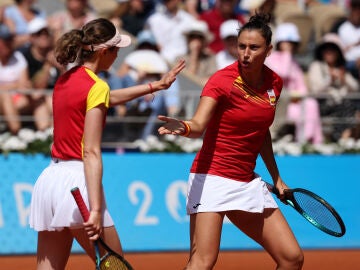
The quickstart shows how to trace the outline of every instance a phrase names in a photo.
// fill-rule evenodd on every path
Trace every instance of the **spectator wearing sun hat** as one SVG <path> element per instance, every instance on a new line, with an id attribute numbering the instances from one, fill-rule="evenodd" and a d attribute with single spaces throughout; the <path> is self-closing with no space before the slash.
<path id="1" fill-rule="evenodd" d="M 295 141 L 303 144 L 308 143 L 315 144 L 319 144 L 323 142 L 323 136 L 319 105 L 317 100 L 308 96 L 309 95 L 304 73 L 294 56 L 301 41 L 297 26 L 292 23 L 282 23 L 277 26 L 275 33 L 275 50 L 265 59 L 265 64 L 277 73 L 283 80 L 283 91 L 277 107 L 277 115 L 272 127 L 272 133 L 278 132 L 281 126 L 289 124 L 294 125 L 295 129 Z"/>
<path id="2" fill-rule="evenodd" d="M 7 129 L 11 134 L 16 135 L 21 128 L 22 124 L 20 120 L 20 113 L 18 107 L 19 102 L 23 96 L 17 93 L 12 92 L 12 90 L 25 90 L 30 88 L 30 82 L 28 76 L 28 65 L 26 60 L 20 52 L 14 50 L 14 36 L 5 24 L 0 24 L 0 112 L 5 118 Z"/>
<path id="3" fill-rule="evenodd" d="M 215 54 L 209 49 L 208 45 L 213 39 L 212 33 L 209 33 L 207 24 L 204 21 L 197 20 L 185 27 L 183 34 L 185 35 L 187 43 L 187 53 L 179 57 L 179 59 L 184 59 L 187 63 L 183 73 L 187 74 L 193 78 L 202 86 L 203 86 L 211 75 L 217 70 L 216 65 L 216 61 Z"/>
<path id="4" fill-rule="evenodd" d="M 53 50 L 54 46 L 54 41 L 49 29 L 47 21 L 42 18 L 35 18 L 28 24 L 28 32 L 30 36 L 30 45 L 22 51 L 23 54 L 28 64 L 28 75 L 31 81 L 31 86 L 34 91 L 39 90 L 33 94 L 27 95 L 21 104 L 21 110 L 34 115 L 35 119 L 35 126 L 37 130 L 45 130 L 51 127 L 52 123 L 51 118 L 51 111 L 52 107 L 51 96 L 45 93 L 40 94 L 40 90 L 48 89 L 52 89 L 57 79 L 66 69 L 56 61 Z"/>
<path id="5" fill-rule="evenodd" d="M 28 27 L 28 31 L 30 35 L 30 47 L 26 50 L 23 53 L 29 64 L 29 75 L 33 82 L 33 87 L 39 89 L 53 88 L 55 82 L 59 75 L 65 71 L 64 67 L 59 64 L 54 57 L 53 52 L 55 41 L 52 33 L 49 27 L 47 20 L 42 18 L 37 18 L 29 23 Z"/>
<path id="6" fill-rule="evenodd" d="M 216 61 L 217 69 L 223 68 L 229 65 L 238 60 L 237 44 L 238 32 L 242 25 L 238 20 L 227 20 L 221 24 L 220 29 L 220 36 L 223 43 L 224 48 L 216 54 Z"/>
<path id="7" fill-rule="evenodd" d="M 359 91 L 359 83 L 346 68 L 346 62 L 343 51 L 343 45 L 336 33 L 329 33 L 324 36 L 322 40 L 315 49 L 314 56 L 314 61 L 310 64 L 308 72 L 309 89 L 312 94 L 327 94 L 321 101 L 320 106 L 321 116 L 334 117 L 354 117 L 356 110 L 356 104 L 350 99 L 346 99 L 349 93 Z M 340 139 L 344 131 L 352 126 L 345 123 L 338 123 L 327 127 L 328 140 L 335 141 Z"/>
<path id="8" fill-rule="evenodd" d="M 34 5 L 36 1 L 20 0 L 15 0 L 13 4 L 6 6 L 4 10 L 4 22 L 9 28 L 14 35 L 14 47 L 18 49 L 24 48 L 29 45 L 29 40 L 28 25 L 33 19 L 38 18 L 46 18 L 46 14 L 45 11 Z"/>
<path id="9" fill-rule="evenodd" d="M 145 140 L 148 136 L 153 135 L 158 136 L 157 131 L 158 126 L 156 118 L 158 114 L 162 114 L 174 116 L 180 109 L 179 84 L 176 80 L 167 91 L 158 92 L 155 96 L 149 94 L 131 101 L 125 105 L 117 106 L 115 113 L 120 116 L 141 117 L 143 121 L 132 123 L 123 123 L 123 139 L 127 141 L 133 141 L 140 138 Z M 159 51 L 157 42 L 152 32 L 147 28 L 138 33 L 136 40 L 136 48 L 125 57 L 117 72 L 118 79 L 123 83 L 123 88 L 138 84 L 147 83 L 155 79 L 158 79 L 169 70 L 169 64 Z"/>

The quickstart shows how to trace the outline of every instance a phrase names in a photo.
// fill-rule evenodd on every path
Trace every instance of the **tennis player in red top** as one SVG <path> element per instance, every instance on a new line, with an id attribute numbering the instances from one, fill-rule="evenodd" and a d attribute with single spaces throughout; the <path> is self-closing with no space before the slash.
<path id="1" fill-rule="evenodd" d="M 94 249 L 90 240 L 95 240 L 101 235 L 110 247 L 118 253 L 122 254 L 121 244 L 112 219 L 107 210 L 102 185 L 102 171 L 101 138 L 108 106 L 121 104 L 140 96 L 168 88 L 174 81 L 177 75 L 184 67 L 184 62 L 180 61 L 158 81 L 128 88 L 110 91 L 108 84 L 97 76 L 98 72 L 109 69 L 115 60 L 119 49 L 130 45 L 131 41 L 129 36 L 120 34 L 112 23 L 105 19 L 97 19 L 87 23 L 81 30 L 72 30 L 64 35 L 58 40 L 55 51 L 57 61 L 63 65 L 76 62 L 77 64 L 58 79 L 53 92 L 53 103 L 54 139 L 51 151 L 52 160 L 50 164 L 40 175 L 35 184 L 31 201 L 30 226 L 38 232 L 37 269 L 52 269 L 61 270 L 65 268 L 71 249 L 74 237 L 94 261 L 95 259 Z M 84 223 L 70 190 L 78 186 L 91 212 L 88 221 Z"/>
<path id="2" fill-rule="evenodd" d="M 276 104 L 279 98 L 283 83 L 280 77 L 264 65 L 264 60 L 271 52 L 272 47 L 271 42 L 272 33 L 269 25 L 270 17 L 265 14 L 255 14 L 238 32 L 238 61 L 215 73 L 208 81 L 203 90 L 197 110 L 191 120 L 183 121 L 163 116 L 157 117 L 166 123 L 158 129 L 160 134 L 172 134 L 195 138 L 204 135 L 202 148 L 197 154 L 190 171 L 187 201 L 187 212 L 190 216 L 190 258 L 186 269 L 206 270 L 214 268 L 218 255 L 223 221 L 225 216 L 238 228 L 258 243 L 270 254 L 277 264 L 277 269 L 301 269 L 303 264 L 303 253 L 289 226 L 261 177 L 254 172 L 257 157 L 260 154 L 265 163 L 275 185 L 280 190 L 280 198 L 283 199 L 283 190 L 288 188 L 280 176 L 274 156 L 269 128 L 274 119 Z"/>

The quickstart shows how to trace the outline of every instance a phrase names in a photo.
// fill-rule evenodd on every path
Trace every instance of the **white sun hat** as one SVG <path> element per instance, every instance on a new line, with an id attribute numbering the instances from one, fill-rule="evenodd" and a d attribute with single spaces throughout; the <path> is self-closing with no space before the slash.
<path id="1" fill-rule="evenodd" d="M 47 28 L 48 27 L 48 23 L 47 23 L 46 19 L 40 17 L 36 17 L 29 22 L 28 27 L 28 33 L 30 34 L 34 34 L 38 32 L 43 29 Z"/>
<path id="2" fill-rule="evenodd" d="M 134 69 L 138 71 L 144 72 L 150 74 L 161 74 L 166 73 L 169 69 L 168 65 L 162 56 L 157 52 L 153 50 L 143 49 L 139 50 L 134 51 L 127 56 L 124 60 L 124 62 Z"/>
<path id="3" fill-rule="evenodd" d="M 238 21 L 238 20 L 230 19 L 232 20 L 227 20 L 221 24 L 220 29 L 220 35 L 221 39 L 226 39 L 227 37 L 234 36 L 238 37 L 238 32 L 239 30 L 242 26 L 241 22 Z"/>
<path id="4" fill-rule="evenodd" d="M 241 0 L 240 3 L 240 8 L 244 10 L 253 10 L 258 8 L 263 4 L 264 4 L 266 0 Z"/>
<path id="5" fill-rule="evenodd" d="M 183 34 L 187 36 L 187 35 L 196 34 L 204 37 L 206 41 L 210 42 L 212 41 L 214 37 L 213 35 L 209 30 L 207 23 L 203 21 L 199 20 L 194 20 L 190 22 L 189 22 L 187 26 L 184 27 L 184 29 Z"/>
<path id="6" fill-rule="evenodd" d="M 294 42 L 299 43 L 301 40 L 298 29 L 296 25 L 292 23 L 286 22 L 287 23 L 282 23 L 277 26 L 275 32 L 275 41 L 276 43 L 284 41 L 290 42 Z"/>

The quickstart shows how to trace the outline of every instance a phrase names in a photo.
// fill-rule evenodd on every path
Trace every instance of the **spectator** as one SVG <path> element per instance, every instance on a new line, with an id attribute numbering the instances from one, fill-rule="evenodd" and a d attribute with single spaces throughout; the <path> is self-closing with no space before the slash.
<path id="1" fill-rule="evenodd" d="M 184 0 L 184 9 L 191 14 L 196 18 L 199 19 L 200 15 L 200 14 L 213 8 L 215 0 Z"/>
<path id="2" fill-rule="evenodd" d="M 163 0 L 163 4 L 162 8 L 160 8 L 153 14 L 149 17 L 146 23 L 146 27 L 152 32 L 160 49 L 160 53 L 165 59 L 168 63 L 172 64 L 178 56 L 185 54 L 187 49 L 186 42 L 183 32 L 186 26 L 195 20 L 193 16 L 188 13 L 180 8 L 181 0 Z"/>
<path id="3" fill-rule="evenodd" d="M 295 141 L 303 144 L 308 143 L 319 144 L 323 142 L 322 125 L 320 115 L 319 105 L 316 99 L 308 97 L 308 91 L 303 71 L 297 62 L 294 57 L 300 42 L 300 37 L 296 25 L 292 23 L 284 23 L 279 24 L 275 32 L 275 42 L 276 50 L 272 52 L 264 63 L 281 76 L 284 82 L 283 89 L 281 97 L 277 115 L 271 131 L 276 134 L 279 130 L 279 126 L 283 126 L 282 118 L 285 118 L 287 123 L 294 125 L 295 129 Z"/>
<path id="4" fill-rule="evenodd" d="M 350 72 L 345 69 L 346 61 L 343 54 L 343 47 L 337 35 L 335 34 L 328 34 L 323 37 L 323 40 L 315 49 L 314 61 L 310 65 L 308 73 L 309 86 L 311 94 L 327 94 L 326 98 L 321 98 L 320 106 L 321 116 L 340 117 L 352 117 L 355 115 L 356 107 L 352 101 L 345 97 L 351 92 L 359 91 L 359 82 L 352 76 Z M 331 141 L 336 141 L 341 137 L 343 132 L 349 126 L 343 123 L 333 124 L 332 127 L 328 132 Z"/>
<path id="5" fill-rule="evenodd" d="M 49 19 L 49 27 L 53 33 L 55 41 L 56 39 L 57 41 L 59 37 L 66 32 L 72 29 L 79 29 L 88 22 L 98 17 L 97 15 L 91 8 L 88 0 L 65 0 L 65 9 L 58 11 L 53 14 L 49 16 L 48 21 Z"/>
<path id="6" fill-rule="evenodd" d="M 29 68 L 29 77 L 31 81 L 33 89 L 43 90 L 46 89 L 52 89 L 57 79 L 65 70 L 55 59 L 53 50 L 54 48 L 54 42 L 53 37 L 51 34 L 46 20 L 41 18 L 36 18 L 30 22 L 28 27 L 28 31 L 30 35 L 30 46 L 23 51 L 23 53 L 27 61 Z M 29 96 L 22 105 L 22 109 L 33 113 L 35 118 L 36 128 L 39 130 L 45 130 L 51 126 L 51 95 L 38 93 Z"/>
<path id="7" fill-rule="evenodd" d="M 176 116 L 180 109 L 179 86 L 176 80 L 168 90 L 157 93 L 156 96 L 149 94 L 127 103 L 125 114 L 127 116 L 142 117 L 144 122 L 125 125 L 124 132 L 127 133 L 127 139 L 131 141 L 140 138 L 145 139 L 150 135 L 157 135 L 157 130 L 158 126 L 156 123 L 158 113 L 172 116 Z M 134 51 L 127 55 L 119 69 L 118 74 L 127 87 L 132 85 L 146 83 L 155 79 L 161 78 L 162 75 L 167 72 L 169 68 L 168 64 L 158 51 L 156 42 L 154 37 L 149 30 L 144 30 L 137 36 L 137 46 Z M 121 114 L 125 111 L 118 111 L 124 108 L 119 107 L 117 111 Z"/>
<path id="8" fill-rule="evenodd" d="M 140 31 L 144 29 L 144 26 L 146 21 L 150 15 L 154 10 L 155 4 L 153 0 L 118 0 L 118 6 L 111 17 L 114 24 L 136 37 Z"/>
<path id="9" fill-rule="evenodd" d="M 212 9 L 204 12 L 200 14 L 200 19 L 207 23 L 210 31 L 214 36 L 214 40 L 209 44 L 210 49 L 215 53 L 219 52 L 220 50 L 224 49 L 224 45 L 220 35 L 220 27 L 223 22 L 227 20 L 234 19 L 238 20 L 242 24 L 246 23 L 244 17 L 240 14 L 236 12 L 236 9 L 238 2 L 237 0 L 216 0 L 215 5 Z"/>
<path id="10" fill-rule="evenodd" d="M 1 24 L 5 22 L 4 21 L 5 14 L 4 14 L 6 7 L 10 4 L 6 2 L 5 3 L 1 3 L 0 6 L 0 22 Z"/>
<path id="11" fill-rule="evenodd" d="M 45 12 L 35 7 L 36 0 L 15 0 L 14 4 L 6 6 L 4 12 L 4 22 L 9 28 L 14 35 L 14 48 L 23 48 L 29 45 L 29 41 L 30 37 L 28 31 L 28 26 L 29 22 L 34 19 L 39 17 L 46 18 Z"/>
<path id="12" fill-rule="evenodd" d="M 276 0 L 260 0 L 256 1 L 252 0 L 240 0 L 240 5 L 241 9 L 247 12 L 249 18 L 254 15 L 255 15 L 256 12 L 261 13 L 267 14 L 271 14 L 271 20 L 270 25 L 274 30 L 275 21 L 276 19 L 274 15 L 274 11 L 276 6 Z M 248 20 L 248 18 L 245 19 Z"/>
<path id="13" fill-rule="evenodd" d="M 204 86 L 209 77 L 217 70 L 216 65 L 216 58 L 214 54 L 209 50 L 208 45 L 212 38 L 211 34 L 208 31 L 208 27 L 206 23 L 202 21 L 197 20 L 186 27 L 184 34 L 186 36 L 187 44 L 187 53 L 178 58 L 186 60 L 186 66 L 184 70 L 185 74 L 187 73 L 190 77 L 194 78 L 198 83 Z"/>
<path id="14" fill-rule="evenodd" d="M 236 20 L 228 20 L 221 24 L 220 29 L 220 36 L 222 41 L 224 45 L 224 49 L 223 49 L 216 54 L 216 63 L 217 69 L 221 69 L 231 64 L 236 61 L 237 61 L 238 57 L 238 42 L 237 33 L 241 27 L 241 23 Z"/>
<path id="15" fill-rule="evenodd" d="M 21 127 L 21 122 L 17 105 L 23 97 L 22 95 L 10 92 L 12 90 L 22 90 L 29 89 L 30 83 L 28 76 L 28 67 L 25 57 L 19 52 L 14 50 L 13 43 L 14 45 L 14 36 L 6 25 L 2 24 L 0 26 L 0 107 L 2 115 L 4 116 L 7 127 L 11 134 L 16 135 Z"/>
<path id="16" fill-rule="evenodd" d="M 360 0 L 351 0 L 349 8 L 348 18 L 338 27 L 338 34 L 342 43 L 344 44 L 345 57 L 346 61 L 346 67 L 356 79 L 359 79 L 360 53 Z"/>

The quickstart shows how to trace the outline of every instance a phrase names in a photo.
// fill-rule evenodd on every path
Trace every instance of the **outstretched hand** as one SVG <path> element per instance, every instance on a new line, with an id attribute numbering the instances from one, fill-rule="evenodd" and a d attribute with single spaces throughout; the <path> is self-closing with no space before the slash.
<path id="1" fill-rule="evenodd" d="M 166 89 L 170 87 L 172 83 L 176 80 L 176 76 L 185 68 L 185 60 L 179 60 L 172 68 L 171 70 L 163 75 L 159 82 L 160 82 L 161 86 L 160 88 L 162 89 Z"/>
<path id="2" fill-rule="evenodd" d="M 162 135 L 166 134 L 179 135 L 184 134 L 185 130 L 185 128 L 181 121 L 177 119 L 165 116 L 160 115 L 159 114 L 158 119 L 165 122 L 165 124 L 158 129 L 159 134 Z"/>

